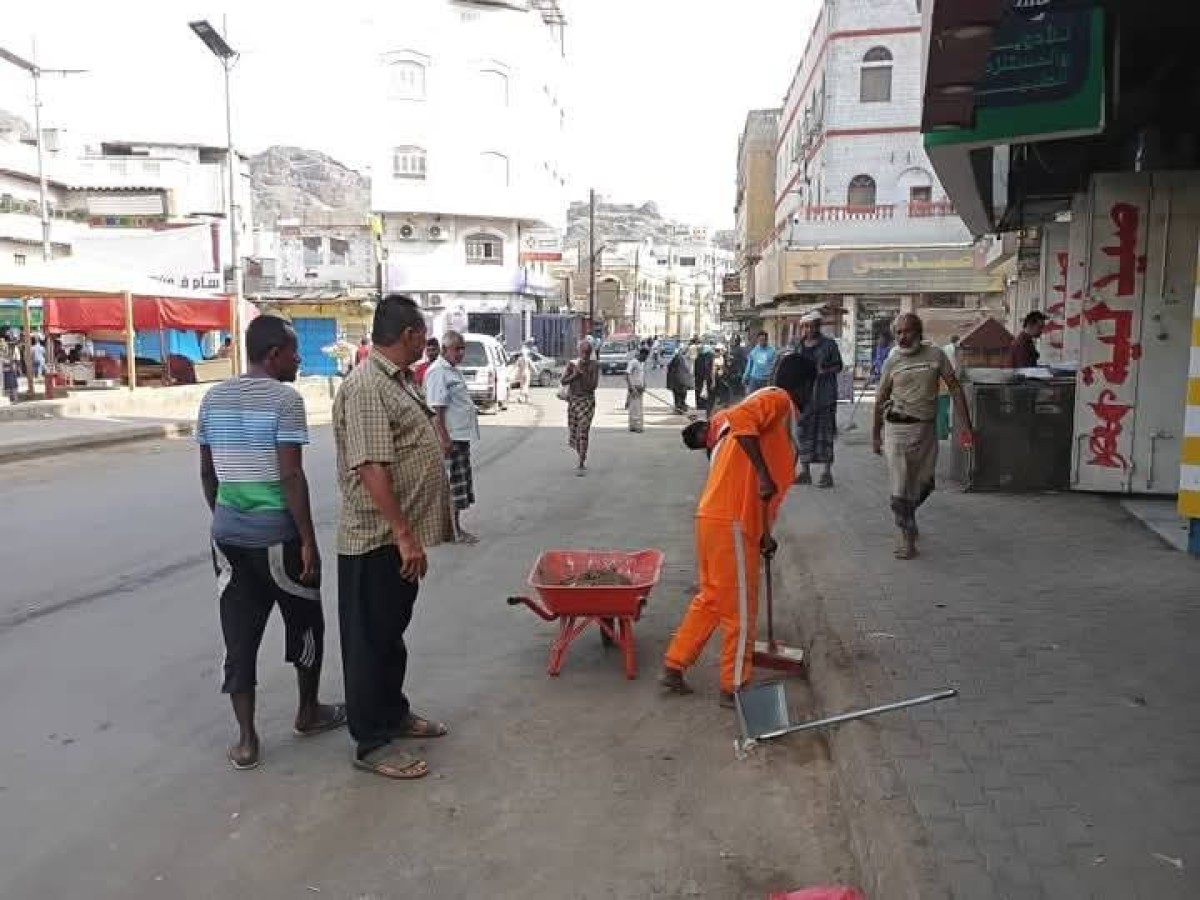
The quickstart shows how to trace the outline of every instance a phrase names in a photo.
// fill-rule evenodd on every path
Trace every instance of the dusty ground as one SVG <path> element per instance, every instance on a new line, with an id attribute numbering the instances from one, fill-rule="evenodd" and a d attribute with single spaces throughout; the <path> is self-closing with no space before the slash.
<path id="1" fill-rule="evenodd" d="M 575 479 L 564 443 L 563 405 L 541 390 L 538 405 L 488 418 L 478 456 L 479 509 L 466 520 L 484 539 L 479 548 L 437 550 L 411 632 L 411 695 L 420 710 L 451 722 L 453 735 L 425 747 L 435 775 L 418 784 L 391 784 L 353 770 L 344 733 L 301 742 L 290 735 L 293 676 L 281 663 L 281 631 L 274 621 L 260 659 L 260 726 L 265 742 L 265 764 L 256 772 L 234 773 L 224 763 L 233 722 L 217 687 L 220 647 L 194 451 L 183 441 L 4 467 L 5 515 L 0 525 L 0 721 L 0 896 L 6 900 L 188 898 L 613 898 L 763 898 L 768 891 L 854 878 L 825 745 L 819 737 L 777 743 L 742 763 L 733 759 L 733 718 L 716 706 L 712 656 L 697 669 L 697 696 L 667 701 L 653 683 L 659 655 L 688 597 L 692 580 L 691 511 L 704 471 L 703 459 L 680 449 L 675 423 L 650 404 L 648 433 L 628 435 L 611 391 L 602 398 L 591 477 Z M 522 589 L 530 565 L 541 548 L 586 546 L 661 547 L 669 557 L 664 578 L 637 630 L 642 677 L 627 683 L 616 655 L 589 634 L 576 647 L 560 680 L 543 672 L 554 627 L 503 601 Z M 308 459 L 328 571 L 333 572 L 335 505 L 330 434 L 322 428 Z M 327 588 L 327 697 L 340 697 L 334 589 Z M 791 690 L 801 715 L 806 698 L 799 683 Z"/>

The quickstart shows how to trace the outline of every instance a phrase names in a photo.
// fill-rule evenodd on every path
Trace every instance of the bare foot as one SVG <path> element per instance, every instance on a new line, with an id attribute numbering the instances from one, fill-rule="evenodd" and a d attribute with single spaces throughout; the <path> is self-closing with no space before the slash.
<path id="1" fill-rule="evenodd" d="M 237 770 L 248 770 L 256 768 L 260 762 L 260 743 L 257 735 L 254 734 L 244 738 L 236 744 L 229 748 L 228 759 L 232 767 Z"/>

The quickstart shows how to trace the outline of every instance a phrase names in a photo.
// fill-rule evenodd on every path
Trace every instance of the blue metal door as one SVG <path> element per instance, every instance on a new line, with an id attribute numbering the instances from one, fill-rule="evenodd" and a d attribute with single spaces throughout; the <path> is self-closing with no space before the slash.
<path id="1" fill-rule="evenodd" d="M 321 349 L 334 343 L 337 338 L 337 320 L 330 318 L 294 318 L 292 323 L 298 337 L 301 362 L 301 375 L 336 375 L 337 369 L 336 361 L 331 357 L 323 353 Z"/>

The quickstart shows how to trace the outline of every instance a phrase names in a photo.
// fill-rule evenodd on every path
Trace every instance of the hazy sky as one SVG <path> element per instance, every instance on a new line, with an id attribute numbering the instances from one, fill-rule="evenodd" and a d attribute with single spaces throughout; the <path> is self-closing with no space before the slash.
<path id="1" fill-rule="evenodd" d="M 806 41 L 820 0 L 562 0 L 569 19 L 571 158 L 567 160 L 572 197 L 583 198 L 589 185 L 622 202 L 657 201 L 665 216 L 719 228 L 731 227 L 737 141 L 747 109 L 779 105 Z M 187 28 L 189 19 L 208 18 L 219 25 L 223 10 L 172 0 L 54 0 L 36 4 L 4 3 L 2 40 L 4 47 L 28 58 L 35 37 L 41 66 L 90 69 L 89 74 L 43 80 L 46 121 L 89 137 L 204 140 L 224 144 L 223 97 L 218 63 Z M 229 13 L 229 39 L 244 56 L 235 75 L 235 134 L 240 149 L 254 152 L 276 142 L 323 150 L 351 166 L 364 166 L 368 156 L 360 141 L 361 122 L 372 113 L 354 88 L 376 72 L 368 47 L 374 0 L 246 0 Z M 33 119 L 28 76 L 0 62 L 0 107 Z"/>

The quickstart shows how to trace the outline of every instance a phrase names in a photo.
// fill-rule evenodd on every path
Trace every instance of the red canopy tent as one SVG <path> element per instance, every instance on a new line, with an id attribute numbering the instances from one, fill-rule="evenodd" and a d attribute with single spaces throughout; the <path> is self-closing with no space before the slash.
<path id="1" fill-rule="evenodd" d="M 0 264 L 0 297 L 21 297 L 27 309 L 30 298 L 42 298 L 44 327 L 48 333 L 80 332 L 89 333 L 104 331 L 125 333 L 129 387 L 136 387 L 136 371 L 134 359 L 134 337 L 137 330 L 171 329 L 201 331 L 223 330 L 235 335 L 239 330 L 239 311 L 231 297 L 174 286 L 150 277 L 97 264 L 88 260 L 72 257 L 64 259 L 23 266 Z M 235 357 L 233 371 L 238 371 L 238 361 Z"/>

